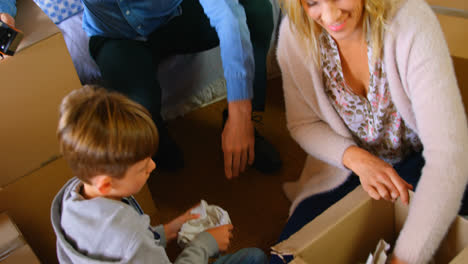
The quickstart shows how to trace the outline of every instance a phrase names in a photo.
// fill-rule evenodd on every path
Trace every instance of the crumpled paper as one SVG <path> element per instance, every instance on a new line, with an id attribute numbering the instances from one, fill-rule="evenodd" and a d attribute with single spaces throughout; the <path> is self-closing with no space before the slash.
<path id="1" fill-rule="evenodd" d="M 371 253 L 368 257 L 366 264 L 385 264 L 387 260 L 388 257 L 387 252 L 390 248 L 390 246 L 387 242 L 382 239 L 380 239 L 373 254 Z"/>
<path id="2" fill-rule="evenodd" d="M 387 254 L 391 247 L 387 242 L 382 239 L 380 239 L 373 254 L 369 254 L 366 264 L 381 264 L 390 263 L 386 260 L 390 261 L 390 259 L 388 259 L 388 254 Z M 435 264 L 435 260 L 431 259 L 428 263 L 429 264 Z"/>
<path id="3" fill-rule="evenodd" d="M 199 206 L 191 210 L 191 214 L 198 214 L 201 216 L 199 218 L 190 220 L 183 224 L 178 234 L 177 243 L 182 247 L 184 247 L 191 241 L 200 233 L 208 229 L 227 224 L 231 224 L 231 221 L 227 212 L 220 207 L 215 205 L 208 205 L 206 201 L 202 200 Z"/>

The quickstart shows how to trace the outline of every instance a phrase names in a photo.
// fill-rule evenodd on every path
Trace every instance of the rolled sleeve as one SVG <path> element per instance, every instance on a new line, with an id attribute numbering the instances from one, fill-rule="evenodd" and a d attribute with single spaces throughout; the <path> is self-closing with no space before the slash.
<path id="1" fill-rule="evenodd" d="M 238 100 L 251 99 L 253 96 L 254 63 L 253 50 L 250 38 L 250 34 L 247 25 L 245 12 L 243 8 L 237 1 L 217 0 L 199 0 L 205 13 L 209 19 L 211 24 L 217 32 L 220 41 L 221 57 L 223 65 L 227 88 L 227 97 L 228 101 L 234 101 Z"/>

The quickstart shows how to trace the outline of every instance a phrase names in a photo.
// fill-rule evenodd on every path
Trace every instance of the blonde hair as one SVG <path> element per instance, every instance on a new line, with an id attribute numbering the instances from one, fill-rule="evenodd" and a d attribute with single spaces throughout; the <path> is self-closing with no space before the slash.
<path id="1" fill-rule="evenodd" d="M 374 61 L 382 56 L 383 44 L 383 37 L 388 21 L 393 15 L 401 0 L 361 0 L 364 1 L 363 16 L 363 30 L 364 34 L 370 34 L 370 41 L 373 52 L 372 58 Z M 320 63 L 319 48 L 320 50 L 318 37 L 322 30 L 321 26 L 315 23 L 304 10 L 300 0 L 279 0 L 282 8 L 288 16 L 292 30 L 297 32 L 300 40 L 302 44 L 314 61 L 318 64 Z"/>
<path id="2" fill-rule="evenodd" d="M 100 174 L 106 174 L 112 177 L 119 178 L 123 177 L 128 168 L 137 162 L 152 156 L 156 152 L 158 144 L 158 136 L 157 129 L 147 110 L 139 104 L 116 92 L 109 92 L 100 87 L 87 85 L 82 88 L 73 91 L 64 98 L 60 106 L 59 121 L 57 132 L 60 149 L 76 177 L 89 184 L 89 179 Z"/>

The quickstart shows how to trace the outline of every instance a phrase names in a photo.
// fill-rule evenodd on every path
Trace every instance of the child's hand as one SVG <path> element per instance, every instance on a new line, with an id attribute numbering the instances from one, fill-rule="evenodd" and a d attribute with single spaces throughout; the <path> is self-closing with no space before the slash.
<path id="1" fill-rule="evenodd" d="M 191 210 L 195 207 L 199 205 L 197 203 L 197 205 L 193 207 L 188 210 L 183 214 L 174 219 L 170 222 L 164 225 L 164 229 L 166 237 L 167 242 L 168 242 L 173 239 L 176 238 L 179 231 L 184 223 L 190 220 L 199 218 L 201 216 L 198 214 L 191 214 Z"/>
<path id="2" fill-rule="evenodd" d="M 206 232 L 210 233 L 215 239 L 218 245 L 219 251 L 221 252 L 226 251 L 229 246 L 230 243 L 230 239 L 232 238 L 232 233 L 233 225 L 229 224 L 225 225 L 224 225 L 209 229 L 206 230 Z"/>

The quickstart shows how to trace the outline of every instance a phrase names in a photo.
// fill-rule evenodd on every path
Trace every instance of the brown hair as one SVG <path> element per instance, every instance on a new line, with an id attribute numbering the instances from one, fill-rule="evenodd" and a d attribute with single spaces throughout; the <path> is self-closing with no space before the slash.
<path id="1" fill-rule="evenodd" d="M 99 174 L 106 174 L 112 177 L 119 178 L 123 177 L 127 169 L 135 163 L 153 155 L 156 151 L 158 146 L 158 136 L 157 129 L 148 112 L 143 106 L 116 92 L 110 92 L 100 87 L 87 85 L 82 88 L 73 91 L 64 98 L 60 106 L 60 113 L 57 133 L 61 151 L 75 175 L 81 180 L 89 183 L 89 179 Z"/>

